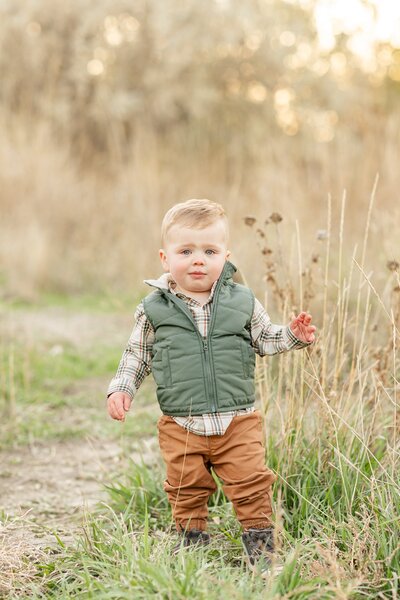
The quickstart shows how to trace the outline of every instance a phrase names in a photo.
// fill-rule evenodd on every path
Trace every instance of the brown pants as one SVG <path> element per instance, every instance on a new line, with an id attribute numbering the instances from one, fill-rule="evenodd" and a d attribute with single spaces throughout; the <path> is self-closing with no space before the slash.
<path id="1" fill-rule="evenodd" d="M 265 451 L 262 441 L 262 419 L 259 410 L 249 414 L 234 417 L 225 434 L 221 436 L 200 436 L 187 431 L 168 416 L 164 415 L 158 420 L 159 439 L 162 455 L 166 464 L 167 476 L 164 484 L 178 531 L 188 528 L 206 529 L 208 512 L 207 503 L 210 496 L 217 488 L 210 471 L 210 467 L 222 479 L 224 492 L 233 505 L 239 521 L 244 529 L 251 527 L 262 528 L 271 524 L 272 500 L 271 487 L 277 476 L 265 466 Z"/>

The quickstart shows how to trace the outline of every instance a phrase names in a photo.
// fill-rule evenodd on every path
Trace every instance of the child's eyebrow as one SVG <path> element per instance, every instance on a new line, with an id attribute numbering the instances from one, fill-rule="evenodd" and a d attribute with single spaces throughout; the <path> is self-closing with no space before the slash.
<path id="1" fill-rule="evenodd" d="M 177 249 L 185 248 L 189 248 L 194 247 L 197 245 L 192 243 L 188 243 L 186 244 L 181 244 L 177 246 Z M 208 248 L 212 248 L 219 249 L 219 246 L 215 244 L 211 243 L 207 243 L 209 244 L 203 244 L 203 247 Z"/>

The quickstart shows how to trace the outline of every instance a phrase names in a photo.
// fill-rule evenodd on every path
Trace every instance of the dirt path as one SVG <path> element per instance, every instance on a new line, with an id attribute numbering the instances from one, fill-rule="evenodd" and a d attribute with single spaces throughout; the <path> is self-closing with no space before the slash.
<path id="1" fill-rule="evenodd" d="M 51 532 L 53 528 L 68 535 L 76 528 L 85 506 L 89 509 L 104 497 L 103 484 L 121 466 L 122 452 L 120 445 L 114 441 L 85 438 L 66 441 L 37 441 L 29 446 L 0 452 L 0 509 L 13 518 L 24 515 L 24 523 L 29 522 L 33 531 L 41 531 L 42 541 L 35 540 L 41 544 L 55 539 Z M 58 306 L 33 310 L 0 311 L 0 336 L 4 344 L 11 340 L 49 348 L 67 343 L 75 344 L 81 348 L 91 348 L 98 342 L 123 345 L 123 341 L 129 334 L 132 318 L 128 315 L 101 314 L 84 311 L 74 313 Z M 74 423 L 74 419 L 85 417 L 80 409 L 75 412 L 68 407 L 68 414 L 58 411 L 58 419 Z M 89 388 L 97 387 L 96 395 L 104 394 L 105 382 L 89 380 L 79 384 L 78 388 L 84 385 Z M 74 381 L 67 394 L 74 395 Z"/>
<path id="2" fill-rule="evenodd" d="M 6 597 L 9 593 L 24 589 L 25 583 L 29 584 L 35 574 L 37 561 L 45 562 L 58 543 L 57 537 L 66 545 L 74 544 L 76 532 L 81 532 L 85 517 L 98 502 L 108 499 L 103 485 L 110 482 L 113 474 L 120 470 L 127 458 L 118 443 L 87 439 L 70 441 L 41 443 L 25 448 L 0 452 L 0 597 Z M 154 440 L 148 442 L 141 440 L 141 453 L 129 452 L 129 458 L 151 460 L 154 455 Z M 3 519 L 1 511 L 6 515 Z"/>
<path id="3" fill-rule="evenodd" d="M 85 511 L 89 512 L 98 503 L 107 498 L 103 484 L 110 482 L 114 474 L 122 469 L 126 459 L 144 459 L 150 462 L 155 455 L 155 440 L 140 440 L 140 455 L 132 445 L 128 450 L 116 441 L 87 437 L 62 441 L 38 441 L 25 447 L 2 450 L 0 456 L 0 597 L 13 589 L 14 580 L 20 583 L 25 577 L 28 582 L 31 574 L 29 565 L 35 565 L 33 560 L 45 556 L 58 544 L 54 532 L 66 544 L 73 542 L 74 534 L 81 529 Z M 90 314 L 85 312 L 75 313 L 57 308 L 0 313 L 0 338 L 4 344 L 10 341 L 24 342 L 37 347 L 48 347 L 72 343 L 88 349 L 98 342 L 122 345 L 127 341 L 133 320 L 129 315 Z M 78 417 L 85 418 L 80 407 L 76 415 L 69 407 L 67 416 L 60 411 L 58 418 L 72 422 Z M 104 381 L 87 380 L 86 386 L 96 387 L 96 396 L 104 393 Z M 74 394 L 74 382 L 67 394 Z"/>
<path id="4" fill-rule="evenodd" d="M 51 307 L 32 310 L 0 311 L 0 333 L 4 343 L 14 340 L 24 341 L 30 345 L 71 344 L 85 349 L 89 348 L 98 342 L 110 344 L 124 345 L 127 340 L 134 322 L 133 315 L 125 314 L 121 315 L 97 313 L 87 311 L 77 313 L 57 307 Z"/>
<path id="5" fill-rule="evenodd" d="M 102 484 L 110 478 L 110 473 L 115 472 L 121 459 L 121 451 L 116 443 L 85 440 L 41 443 L 27 448 L 5 451 L 0 454 L 0 507 L 11 517 L 24 517 L 25 523 L 30 522 L 33 531 L 40 534 L 37 542 L 41 544 L 56 540 L 51 532 L 55 529 L 60 536 L 65 533 L 67 537 L 77 528 L 82 514 L 85 508 L 89 509 L 105 496 Z"/>
<path id="6" fill-rule="evenodd" d="M 85 510 L 89 510 L 102 499 L 106 499 L 104 484 L 109 483 L 113 475 L 122 468 L 123 462 L 128 460 L 119 444 L 112 442 L 86 439 L 57 442 L 40 443 L 30 447 L 0 452 L 0 506 L 9 517 L 23 517 L 24 521 L 30 523 L 32 532 L 39 536 L 36 542 L 41 545 L 50 541 L 56 542 L 52 530 L 67 538 L 80 526 L 82 516 Z M 133 452 L 129 454 L 129 459 L 140 460 L 142 456 L 149 461 L 155 450 L 153 440 L 147 442 L 143 440 L 141 454 Z"/>

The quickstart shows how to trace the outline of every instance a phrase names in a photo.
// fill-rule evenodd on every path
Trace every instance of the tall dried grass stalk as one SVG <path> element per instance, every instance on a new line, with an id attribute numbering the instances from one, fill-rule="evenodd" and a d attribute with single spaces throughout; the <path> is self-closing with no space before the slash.
<path id="1" fill-rule="evenodd" d="M 286 472 L 280 472 L 278 464 L 275 469 L 284 483 L 290 487 L 290 482 L 284 474 L 290 472 L 290 464 L 301 458 L 297 454 L 301 439 L 320 439 L 323 446 L 330 445 L 334 456 L 333 462 L 341 477 L 349 511 L 353 508 L 355 490 L 348 487 L 349 469 L 373 486 L 376 479 L 382 478 L 394 487 L 395 495 L 400 492 L 400 487 L 396 477 L 399 466 L 399 406 L 397 402 L 398 374 L 400 367 L 397 350 L 400 318 L 399 304 L 398 263 L 394 260 L 388 265 L 394 276 L 389 280 L 393 291 L 388 305 L 370 274 L 366 273 L 368 237 L 372 216 L 372 206 L 379 178 L 375 178 L 366 219 L 362 248 L 361 265 L 357 260 L 357 244 L 353 250 L 350 263 L 346 260 L 345 219 L 346 195 L 343 195 L 337 245 L 333 244 L 331 200 L 328 196 L 325 255 L 319 275 L 320 279 L 313 282 L 313 288 L 323 291 L 320 306 L 312 299 L 317 314 L 316 325 L 322 324 L 315 345 L 300 353 L 295 352 L 279 358 L 277 367 L 265 360 L 258 362 L 258 388 L 261 396 L 267 431 L 279 425 Z M 280 251 L 277 244 L 276 252 L 270 247 L 266 260 L 267 284 L 285 323 L 289 299 L 294 298 L 300 309 L 309 308 L 301 304 L 303 286 L 299 283 L 298 270 L 303 281 L 306 272 L 312 272 L 299 257 L 295 268 L 290 268 L 290 256 L 286 271 L 293 274 L 283 285 L 278 281 L 279 274 L 273 263 L 280 260 Z M 371 475 L 366 474 L 357 464 L 363 455 L 370 466 Z M 360 271 L 360 278 L 357 288 L 353 290 L 354 266 Z M 296 225 L 297 253 L 301 249 L 299 226 Z M 351 452 L 356 443 L 360 446 L 359 459 Z M 381 455 L 380 440 L 387 446 L 387 453 Z M 379 284 L 385 293 L 390 283 Z M 263 234 L 259 236 L 264 245 L 267 236 Z M 314 509 L 309 499 L 300 497 Z M 379 334 L 380 339 L 379 348 L 375 340 Z M 377 318 L 383 314 L 386 320 Z"/>

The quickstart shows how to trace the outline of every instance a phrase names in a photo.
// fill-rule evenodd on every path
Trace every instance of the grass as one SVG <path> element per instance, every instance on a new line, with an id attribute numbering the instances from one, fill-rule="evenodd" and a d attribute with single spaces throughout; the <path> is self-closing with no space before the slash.
<path id="1" fill-rule="evenodd" d="M 44 349 L 36 346 L 28 347 L 16 344 L 0 347 L 0 370 L 3 382 L 1 410 L 3 417 L 0 423 L 0 448 L 31 443 L 36 440 L 60 440 L 81 437 L 91 434 L 110 439 L 119 439 L 121 432 L 120 425 L 106 418 L 105 397 L 108 383 L 112 376 L 121 354 L 120 348 L 111 348 L 106 345 L 95 346 L 90 352 L 85 352 L 71 345 L 63 344 L 61 351 L 53 352 L 57 346 L 52 345 Z M 150 404 L 154 406 L 153 412 L 145 411 L 141 419 L 129 420 L 124 427 L 124 434 L 135 438 L 149 436 L 153 432 L 158 413 L 158 407 L 154 405 L 154 385 L 150 379 L 145 382 L 135 405 L 136 412 Z"/>
<path id="2" fill-rule="evenodd" d="M 87 517 L 81 535 L 77 536 L 74 546 L 66 546 L 61 539 L 54 554 L 36 565 L 37 571 L 29 586 L 22 589 L 33 598 L 186 598 L 217 598 L 228 595 L 234 598 L 336 598 L 395 597 L 399 567 L 399 529 L 395 527 L 400 507 L 391 505 L 389 486 L 383 485 L 378 503 L 366 494 L 362 479 L 356 480 L 351 469 L 340 478 L 336 469 L 324 477 L 325 467 L 309 466 L 310 478 L 304 478 L 304 467 L 310 455 L 319 455 L 315 446 L 293 464 L 289 477 L 293 494 L 285 494 L 285 486 L 281 483 L 276 487 L 275 496 L 285 508 L 285 527 L 280 530 L 278 556 L 284 567 L 282 573 L 266 580 L 249 572 L 243 562 L 239 528 L 230 505 L 219 492 L 210 506 L 210 531 L 214 540 L 209 548 L 193 551 L 181 550 L 177 557 L 171 555 L 177 538 L 171 531 L 172 527 L 170 510 L 162 489 L 163 472 L 161 468 L 134 464 L 109 487 L 110 500 Z M 353 491 L 352 504 L 348 504 L 348 489 Z M 307 493 L 307 500 L 299 501 L 299 497 Z M 17 592 L 12 597 L 20 597 Z"/>
<path id="3" fill-rule="evenodd" d="M 9 295 L 11 296 L 5 300 L 0 297 L 0 309 L 16 311 L 29 309 L 32 310 L 54 307 L 73 312 L 90 310 L 91 312 L 102 313 L 129 312 L 136 301 L 140 301 L 137 292 L 119 292 L 117 296 L 111 295 L 108 291 L 98 292 L 89 292 L 77 294 L 68 294 L 52 290 L 50 291 L 44 291 L 30 298 Z"/>

